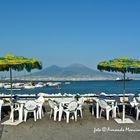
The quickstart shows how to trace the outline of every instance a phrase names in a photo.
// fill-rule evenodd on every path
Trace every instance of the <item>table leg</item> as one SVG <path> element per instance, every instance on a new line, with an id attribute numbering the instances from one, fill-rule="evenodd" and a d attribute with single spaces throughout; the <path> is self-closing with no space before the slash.
<path id="1" fill-rule="evenodd" d="M 23 104 L 20 104 L 19 113 L 19 121 L 23 121 Z"/>
<path id="2" fill-rule="evenodd" d="M 63 107 L 61 106 L 61 102 L 59 105 L 59 116 L 58 121 L 61 121 L 63 111 Z"/>
<path id="3" fill-rule="evenodd" d="M 125 118 L 125 104 L 123 104 L 123 110 L 122 119 L 124 122 Z"/>

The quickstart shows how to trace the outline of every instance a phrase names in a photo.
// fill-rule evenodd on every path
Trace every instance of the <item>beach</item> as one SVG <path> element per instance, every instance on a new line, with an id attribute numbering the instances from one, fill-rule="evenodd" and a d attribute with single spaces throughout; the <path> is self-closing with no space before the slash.
<path id="1" fill-rule="evenodd" d="M 0 140 L 140 140 L 140 17 L 140 1 L 108 0 L 41 0 L 16 0 L 12 1 L 0 0 L 0 33 Z M 74 116 L 68 116 L 73 112 Z M 32 112 L 32 116 L 27 113 Z"/>
<path id="2" fill-rule="evenodd" d="M 66 140 L 87 140 L 85 139 L 91 140 L 95 139 L 96 140 L 107 140 L 111 139 L 115 140 L 120 139 L 127 140 L 131 140 L 133 139 L 138 140 L 140 136 L 140 120 L 136 121 L 134 117 L 130 116 L 129 117 L 135 122 L 132 124 L 117 124 L 111 116 L 109 121 L 108 121 L 103 117 L 98 119 L 94 116 L 91 114 L 90 110 L 91 104 L 84 104 L 83 109 L 83 119 L 79 117 L 76 123 L 74 120 L 70 120 L 70 122 L 68 125 L 64 119 L 63 118 L 61 122 L 55 121 L 54 122 L 52 118 L 51 120 L 48 113 L 50 110 L 49 106 L 45 103 L 45 116 L 40 120 L 36 120 L 38 121 L 34 122 L 33 118 L 29 118 L 27 121 L 20 124 L 16 126 L 0 125 L 0 130 L 1 140 L 9 140 L 7 139 L 14 140 L 32 140 L 30 139 L 39 140 L 59 140 L 57 139 Z M 9 115 L 6 115 L 2 120 L 2 122 L 8 119 Z"/>

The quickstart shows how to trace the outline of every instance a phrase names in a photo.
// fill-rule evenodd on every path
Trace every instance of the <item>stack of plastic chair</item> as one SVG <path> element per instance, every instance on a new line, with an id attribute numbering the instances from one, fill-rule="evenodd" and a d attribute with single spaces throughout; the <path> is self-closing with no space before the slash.
<path id="1" fill-rule="evenodd" d="M 43 96 L 41 96 L 37 99 L 36 100 L 38 106 L 37 115 L 37 119 L 42 119 L 43 115 L 44 117 L 43 107 L 42 109 L 43 105 L 43 102 L 44 104 L 45 100 Z"/>
<path id="2" fill-rule="evenodd" d="M 100 117 L 101 119 L 101 115 L 104 110 L 106 113 L 106 117 L 108 121 L 109 119 L 109 114 L 111 110 L 113 112 L 112 115 L 113 116 L 114 116 L 114 111 L 116 111 L 116 107 L 115 106 L 113 107 L 107 104 L 108 103 L 104 100 L 99 100 L 99 105 L 101 108 L 100 113 Z"/>
<path id="3" fill-rule="evenodd" d="M 66 122 L 69 123 L 70 114 L 74 114 L 75 121 L 77 121 L 77 109 L 78 105 L 77 101 L 73 101 L 69 103 L 66 109 L 62 110 L 66 113 Z"/>
<path id="4" fill-rule="evenodd" d="M 83 118 L 82 107 L 84 103 L 84 97 L 80 97 L 82 98 L 79 98 L 78 103 L 77 111 L 80 111 L 80 115 L 82 119 Z"/>
<path id="5" fill-rule="evenodd" d="M 18 102 L 17 104 L 15 101 L 16 100 L 11 100 L 10 103 L 11 112 L 10 115 L 10 119 L 13 123 L 14 121 L 14 119 L 15 115 L 14 115 L 17 110 L 19 114 L 20 107 Z"/>
<path id="6" fill-rule="evenodd" d="M 26 102 L 24 108 L 24 120 L 26 123 L 28 113 L 33 113 L 34 115 L 34 120 L 35 122 L 37 117 L 37 113 L 36 113 L 38 108 L 36 107 L 38 107 L 36 102 L 32 100 L 30 100 Z"/>
<path id="7" fill-rule="evenodd" d="M 54 117 L 54 121 L 56 121 L 57 114 L 59 111 L 59 105 L 55 102 L 50 99 L 49 98 L 48 102 L 51 109 L 50 114 L 50 120 L 53 114 Z"/>

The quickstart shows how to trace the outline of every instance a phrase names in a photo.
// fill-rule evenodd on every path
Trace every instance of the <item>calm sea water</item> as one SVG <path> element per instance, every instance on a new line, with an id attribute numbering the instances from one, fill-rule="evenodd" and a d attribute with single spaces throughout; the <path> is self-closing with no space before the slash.
<path id="1" fill-rule="evenodd" d="M 61 82 L 61 83 L 60 87 L 63 89 L 59 90 L 56 90 L 55 87 L 47 87 L 31 89 L 25 89 L 13 91 L 14 94 L 37 94 L 41 92 L 46 93 L 52 94 L 63 93 L 61 94 L 68 93 L 74 94 L 78 93 L 80 94 L 95 93 L 99 93 L 104 92 L 108 94 L 114 94 L 123 93 L 123 81 L 73 81 L 69 83 L 71 84 L 65 84 L 65 82 Z M 137 94 L 140 93 L 140 81 L 135 80 L 133 81 L 126 81 L 126 93 L 133 93 Z M 0 89 L 0 93 L 10 94 L 10 90 L 4 89 Z"/>

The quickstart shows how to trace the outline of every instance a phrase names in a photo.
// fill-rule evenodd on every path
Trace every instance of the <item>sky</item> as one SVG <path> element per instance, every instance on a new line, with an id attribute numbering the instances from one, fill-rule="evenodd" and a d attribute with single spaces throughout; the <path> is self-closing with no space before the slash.
<path id="1" fill-rule="evenodd" d="M 130 57 L 140 59 L 140 0 L 0 0 L 0 56 L 8 54 L 13 54 L 41 60 L 43 64 L 43 68 L 53 65 L 63 66 L 67 66 L 71 64 L 78 63 L 83 64 L 91 68 L 96 69 L 98 62 L 104 60 L 108 60 L 119 57 Z"/>

